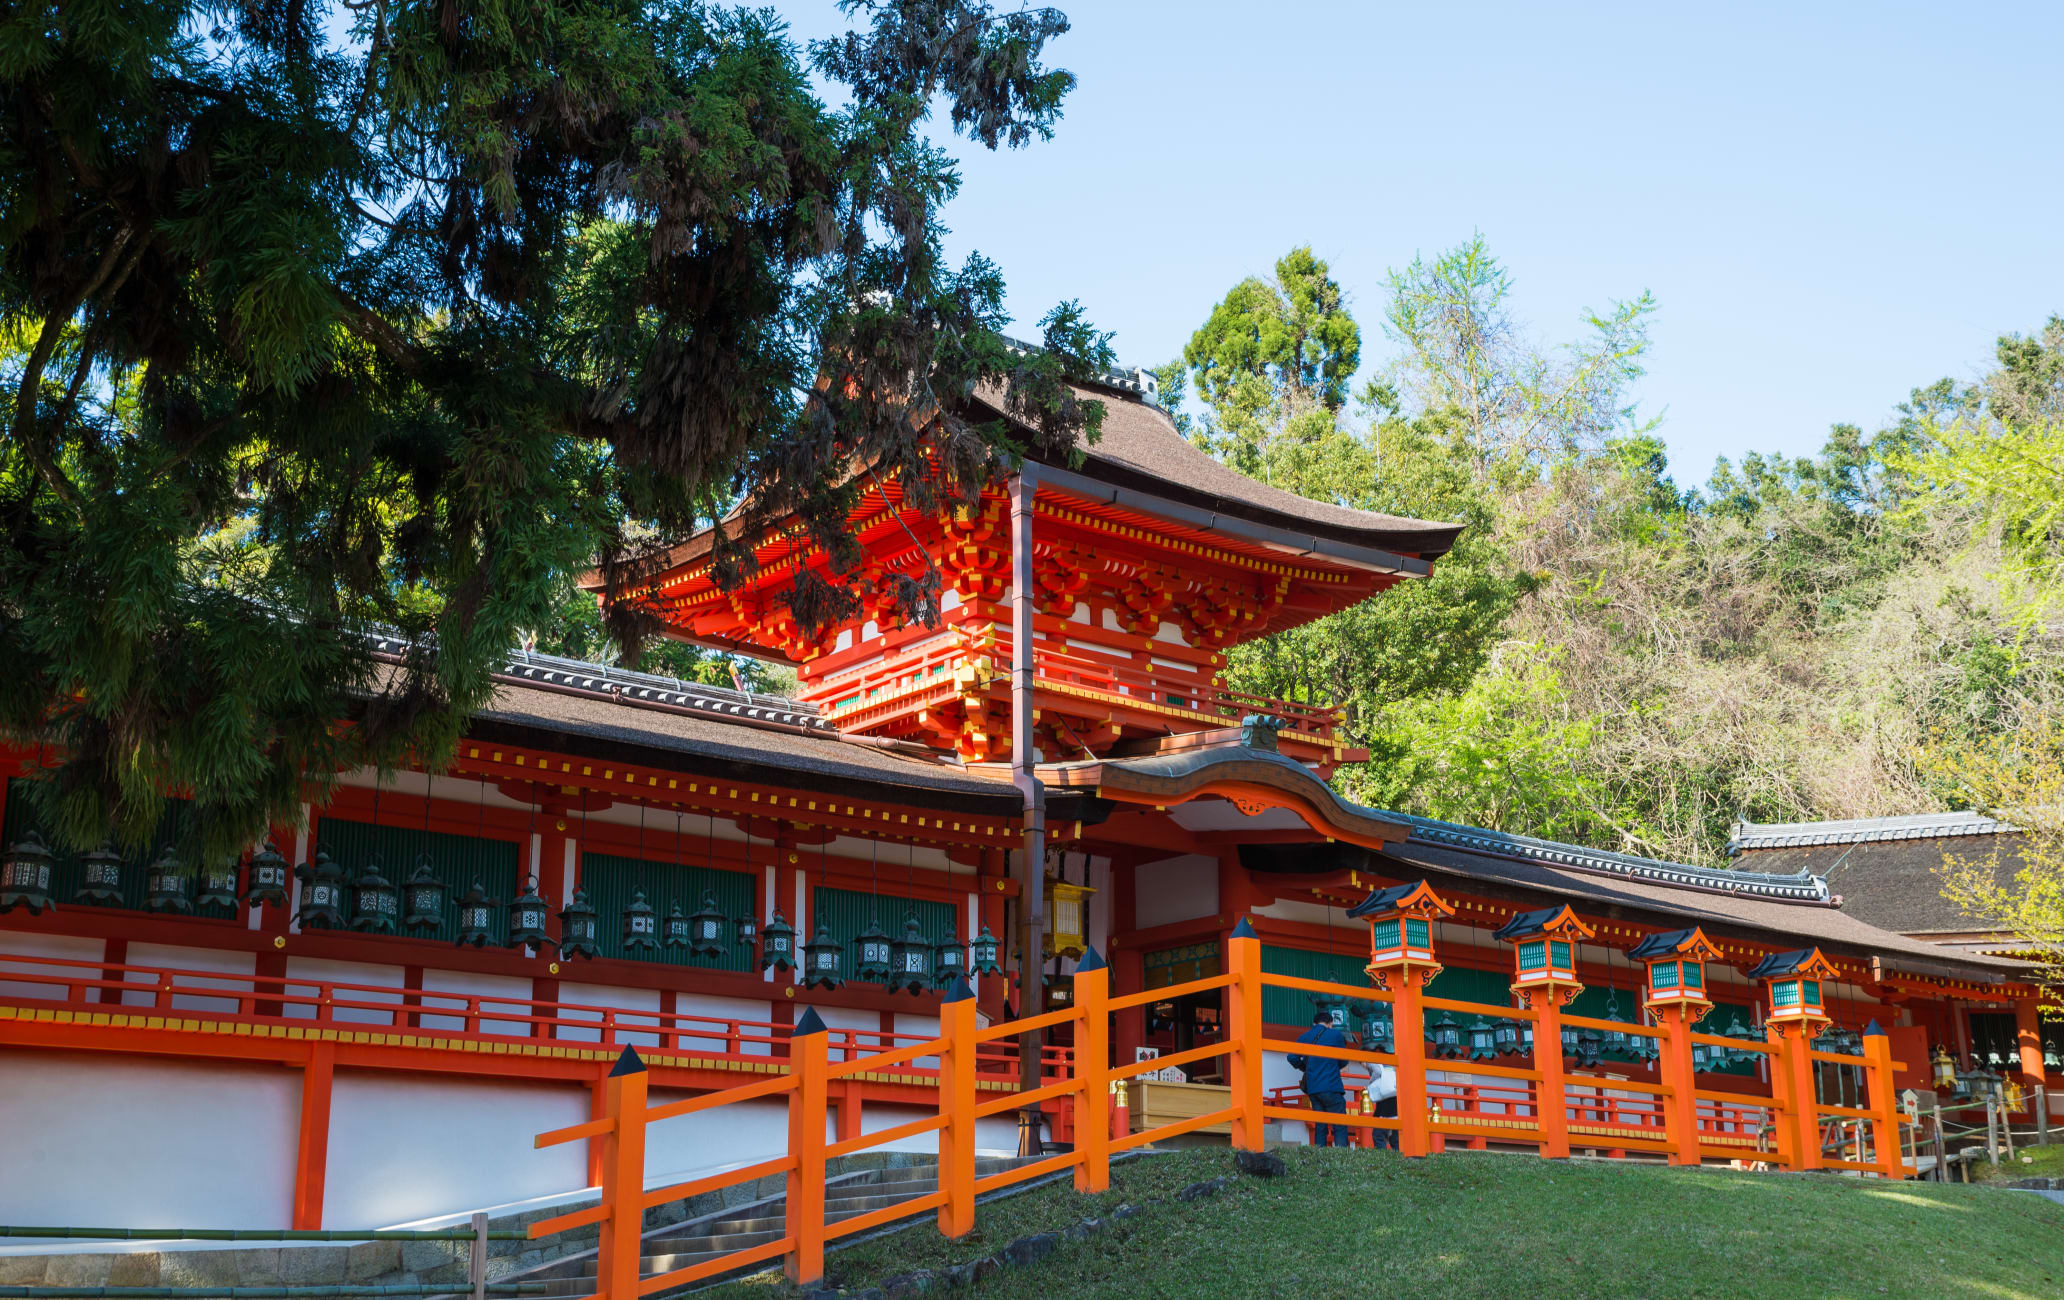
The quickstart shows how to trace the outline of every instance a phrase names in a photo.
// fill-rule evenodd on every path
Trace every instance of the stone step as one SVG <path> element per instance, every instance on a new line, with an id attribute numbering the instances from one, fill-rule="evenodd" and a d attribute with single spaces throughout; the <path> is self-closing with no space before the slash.
<path id="1" fill-rule="evenodd" d="M 654 1230 L 643 1238 L 642 1271 L 646 1274 L 678 1270 L 780 1238 L 786 1230 L 785 1199 L 777 1195 L 717 1216 Z M 832 1180 L 826 1187 L 825 1213 L 828 1221 L 842 1220 L 928 1195 L 937 1190 L 936 1163 L 929 1161 L 913 1165 L 858 1172 Z M 550 1295 L 584 1295 L 591 1292 L 597 1263 L 592 1252 L 539 1266 L 509 1279 L 547 1283 Z M 977 1160 L 976 1175 L 981 1177 L 1022 1166 L 1026 1158 L 1007 1157 Z M 770 1266 L 766 1261 L 740 1267 L 738 1273 L 753 1272 Z"/>

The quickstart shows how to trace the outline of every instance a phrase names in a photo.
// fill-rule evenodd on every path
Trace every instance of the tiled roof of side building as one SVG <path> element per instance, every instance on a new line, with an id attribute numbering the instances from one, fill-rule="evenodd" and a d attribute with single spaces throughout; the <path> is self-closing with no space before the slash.
<path id="1" fill-rule="evenodd" d="M 1342 799 L 1301 764 L 1281 754 L 1236 745 L 1143 757 L 1061 765 L 1052 770 L 1057 778 L 1078 767 L 1106 786 L 1121 782 L 1177 801 L 1188 792 L 1234 776 L 1246 784 L 1264 783 L 1308 800 L 1329 824 L 1373 834 L 1404 827 L 1410 833 L 1401 841 L 1386 833 L 1381 851 L 1299 843 L 1242 845 L 1241 860 L 1258 868 L 1310 873 L 1322 862 L 1357 857 L 1391 880 L 1410 879 L 1404 872 L 1418 871 L 1572 900 L 1583 906 L 1613 905 L 1652 924 L 1699 925 L 1711 934 L 1748 933 L 1759 942 L 1828 944 L 1885 958 L 1895 968 L 1912 972 L 1996 978 L 2026 971 L 2022 964 L 1955 952 L 1874 925 L 1848 911 L 1823 878 L 1807 870 L 1782 873 L 1716 869 L 1652 859 L 1364 807 Z"/>
<path id="2" fill-rule="evenodd" d="M 1950 838 L 2011 832 L 2019 828 L 1972 811 L 1962 811 L 1846 820 L 1761 824 L 1738 820 L 1727 848 L 1731 855 L 1745 851 L 1903 840 Z"/>

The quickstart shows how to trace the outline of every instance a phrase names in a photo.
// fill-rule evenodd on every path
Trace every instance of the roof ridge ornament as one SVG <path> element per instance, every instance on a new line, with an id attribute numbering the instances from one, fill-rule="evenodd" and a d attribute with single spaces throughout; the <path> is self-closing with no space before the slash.
<path id="1" fill-rule="evenodd" d="M 1241 724 L 1241 745 L 1247 748 L 1279 753 L 1279 734 L 1285 723 L 1281 717 L 1265 714 L 1250 714 L 1243 717 Z"/>

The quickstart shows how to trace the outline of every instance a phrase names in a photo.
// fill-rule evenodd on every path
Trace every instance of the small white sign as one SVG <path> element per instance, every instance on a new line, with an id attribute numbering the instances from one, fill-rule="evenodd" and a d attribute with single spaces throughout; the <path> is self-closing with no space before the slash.
<path id="1" fill-rule="evenodd" d="M 1158 1058 L 1161 1053 L 1158 1047 L 1139 1046 L 1135 1048 L 1135 1063 Z"/>

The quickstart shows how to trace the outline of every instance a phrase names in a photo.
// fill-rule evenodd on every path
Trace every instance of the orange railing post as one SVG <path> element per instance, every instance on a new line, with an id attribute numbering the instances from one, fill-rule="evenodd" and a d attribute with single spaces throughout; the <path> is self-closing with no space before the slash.
<path id="1" fill-rule="evenodd" d="M 604 1116 L 611 1125 L 603 1144 L 602 1160 L 600 1237 L 597 1256 L 597 1300 L 636 1300 L 640 1292 L 644 1207 L 645 1137 L 648 1075 L 642 1061 L 632 1049 L 626 1048 L 608 1077 L 604 1091 Z"/>
<path id="2" fill-rule="evenodd" d="M 1428 1155 L 1430 1147 L 1430 1123 L 1423 1016 L 1423 994 L 1416 970 L 1404 969 L 1398 972 L 1399 987 L 1394 991 L 1392 1016 L 1397 1093 L 1399 1153 L 1409 1157 Z"/>
<path id="3" fill-rule="evenodd" d="M 1082 1193 L 1098 1193 L 1109 1188 L 1109 1014 L 1107 1009 L 1109 969 L 1100 955 L 1091 947 L 1077 964 L 1072 983 L 1077 1015 L 1074 1040 L 1075 1083 L 1074 1122 L 1077 1163 L 1074 1170 L 1075 1188 Z"/>
<path id="4" fill-rule="evenodd" d="M 939 1130 L 938 1163 L 938 1187 L 945 1198 L 938 1211 L 938 1230 L 950 1239 L 961 1238 L 974 1228 L 975 1214 L 977 1001 L 965 978 L 957 978 L 941 1007 L 940 1028 L 946 1045 L 940 1055 L 939 1110 L 945 1122 Z"/>
<path id="5" fill-rule="evenodd" d="M 1894 1073 L 1890 1040 L 1874 1019 L 1867 1026 L 1863 1040 L 1869 1106 L 1873 1113 L 1872 1122 L 1875 1162 L 1882 1177 L 1896 1181 L 1904 1179 L 1906 1171 L 1900 1127 L 1901 1113 L 1894 1087 Z"/>
<path id="6" fill-rule="evenodd" d="M 1560 1020 L 1560 990 L 1551 987 L 1538 990 L 1540 1006 L 1535 1009 L 1534 1060 L 1540 1079 L 1536 1091 L 1536 1125 L 1541 1138 L 1540 1153 L 1545 1158 L 1567 1158 L 1569 1154 L 1567 1125 L 1568 1111 Z"/>
<path id="7" fill-rule="evenodd" d="M 1655 1014 L 1664 1031 L 1659 1062 L 1661 1082 L 1672 1090 L 1670 1095 L 1661 1099 L 1666 1134 L 1676 1148 L 1670 1159 L 1672 1164 L 1696 1166 L 1702 1163 L 1701 1140 L 1691 1037 L 1693 1021 L 1691 1005 L 1681 1003 L 1656 1007 Z"/>
<path id="8" fill-rule="evenodd" d="M 1810 1030 L 1800 1025 L 1765 1025 L 1765 1029 L 1774 1050 L 1769 1057 L 1774 1100 L 1778 1100 L 1784 1112 L 1779 1128 L 1780 1163 L 1799 1170 L 1822 1168 L 1817 1103 L 1817 1090 L 1812 1076 Z"/>
<path id="9" fill-rule="evenodd" d="M 1231 1145 L 1236 1149 L 1259 1151 L 1266 1149 L 1263 1084 L 1264 1074 L 1264 1026 L 1260 941 L 1244 916 L 1232 931 L 1229 940 L 1229 970 L 1233 978 L 1229 988 L 1229 1019 L 1231 1106 L 1235 1113 L 1231 1126 Z"/>
<path id="10" fill-rule="evenodd" d="M 807 1285 L 822 1281 L 825 1234 L 824 1193 L 828 1065 L 826 1028 L 813 1008 L 805 1008 L 790 1038 L 790 1065 L 794 1083 L 789 1095 L 789 1154 L 798 1162 L 787 1174 L 786 1220 L 790 1248 L 785 1260 L 785 1275 L 794 1284 Z"/>

